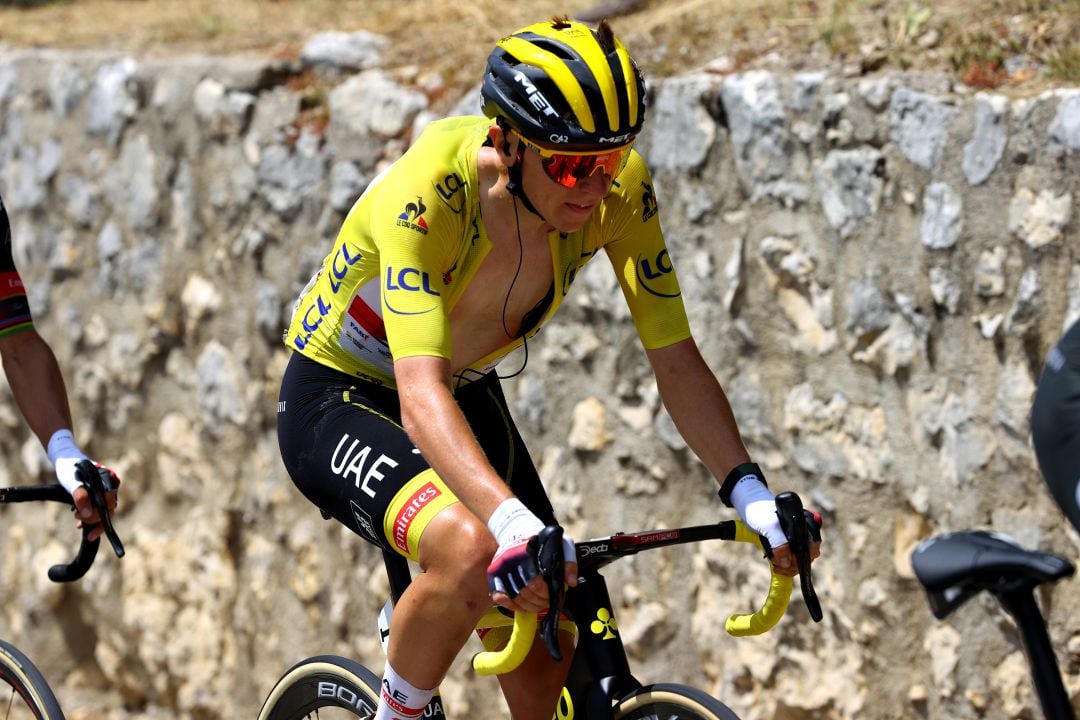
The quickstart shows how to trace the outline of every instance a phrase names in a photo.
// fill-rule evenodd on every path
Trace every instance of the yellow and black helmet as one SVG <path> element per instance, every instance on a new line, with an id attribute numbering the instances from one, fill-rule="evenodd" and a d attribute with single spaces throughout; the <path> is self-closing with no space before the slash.
<path id="1" fill-rule="evenodd" d="M 526 138 L 545 145 L 553 145 L 575 150 L 599 150 L 627 145 L 640 132 L 645 114 L 645 89 L 641 73 L 625 48 L 615 37 L 605 21 L 594 29 L 582 23 L 561 18 L 531 25 L 501 39 L 489 56 L 482 86 L 483 112 L 489 117 L 501 119 Z"/>

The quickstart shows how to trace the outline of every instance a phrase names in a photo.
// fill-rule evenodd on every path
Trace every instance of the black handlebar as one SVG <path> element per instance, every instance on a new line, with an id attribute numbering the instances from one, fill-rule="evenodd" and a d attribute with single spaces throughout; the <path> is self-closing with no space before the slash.
<path id="1" fill-rule="evenodd" d="M 107 493 L 117 489 L 113 474 L 108 470 L 95 465 L 90 461 L 85 459 L 76 464 L 76 477 L 85 486 L 92 506 L 97 513 L 106 535 L 114 552 L 118 558 L 123 557 L 125 550 L 112 524 L 107 505 Z M 82 530 L 82 541 L 78 552 L 74 560 L 67 564 L 58 564 L 49 568 L 48 575 L 49 579 L 55 582 L 73 582 L 84 576 L 95 560 L 101 539 L 88 540 L 88 536 L 95 527 L 84 524 Z"/>
<path id="2" fill-rule="evenodd" d="M 125 553 L 124 547 L 113 526 L 108 510 L 107 493 L 117 489 L 115 478 L 109 470 L 97 466 L 88 460 L 82 460 L 76 466 L 76 477 L 85 486 L 92 506 L 99 516 L 104 532 L 116 556 L 123 557 Z M 84 576 L 95 560 L 99 546 L 99 539 L 89 540 L 88 536 L 96 526 L 83 524 L 82 539 L 77 555 L 70 563 L 53 565 L 48 571 L 48 578 L 55 582 L 73 582 Z M 0 489 L 0 502 L 6 503 L 15 502 L 52 501 L 74 506 L 74 501 L 68 491 L 59 485 L 11 487 Z"/>
<path id="3" fill-rule="evenodd" d="M 48 578 L 54 582 L 63 583 L 76 581 L 84 576 L 95 560 L 100 544 L 100 539 L 88 540 L 86 536 L 90 531 L 89 527 L 83 526 L 83 539 L 78 552 L 74 560 L 67 564 L 57 564 L 50 567 L 48 571 Z"/>
<path id="4" fill-rule="evenodd" d="M 821 542 L 822 517 L 817 513 L 803 508 L 800 496 L 790 491 L 776 495 L 775 501 L 780 525 L 789 543 L 790 550 L 796 559 L 804 601 L 814 622 L 822 622 L 823 612 L 813 584 L 811 565 L 811 544 Z M 545 527 L 540 533 L 529 541 L 529 551 L 536 560 L 540 574 L 548 585 L 550 609 L 540 623 L 540 632 L 546 643 L 550 656 L 558 662 L 563 658 L 558 636 L 560 614 L 565 588 L 564 582 L 563 527 L 555 525 Z M 669 541 L 657 537 L 652 540 L 653 546 L 696 540 L 692 528 L 684 528 L 673 534 Z M 771 553 L 766 539 L 762 537 L 762 545 L 771 558 Z M 685 534 L 685 540 L 676 539 Z"/>

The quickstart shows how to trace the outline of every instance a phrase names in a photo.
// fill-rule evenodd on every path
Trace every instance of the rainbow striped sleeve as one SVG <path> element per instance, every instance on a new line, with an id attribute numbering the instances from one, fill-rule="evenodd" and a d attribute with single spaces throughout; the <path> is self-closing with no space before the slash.
<path id="1" fill-rule="evenodd" d="M 32 327 L 32 319 L 24 287 L 21 279 L 16 271 L 9 269 L 0 272 L 0 339 L 7 336 Z"/>

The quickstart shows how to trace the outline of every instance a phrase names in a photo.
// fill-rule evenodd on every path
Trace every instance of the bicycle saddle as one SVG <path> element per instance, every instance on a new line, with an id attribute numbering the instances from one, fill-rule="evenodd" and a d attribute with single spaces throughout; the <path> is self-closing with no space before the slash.
<path id="1" fill-rule="evenodd" d="M 1066 559 L 1050 553 L 1025 549 L 1006 535 L 984 531 L 962 531 L 932 537 L 919 545 L 912 553 L 911 560 L 916 576 L 927 592 L 934 615 L 940 620 L 968 599 L 984 589 L 997 594 L 1017 589 L 1032 588 L 1041 583 L 1054 581 L 1073 574 L 1074 566 Z"/>

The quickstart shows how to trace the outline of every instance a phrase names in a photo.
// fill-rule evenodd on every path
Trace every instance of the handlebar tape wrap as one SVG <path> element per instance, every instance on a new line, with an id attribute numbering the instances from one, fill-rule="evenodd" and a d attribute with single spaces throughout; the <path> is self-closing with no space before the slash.
<path id="1" fill-rule="evenodd" d="M 732 614 L 726 622 L 725 629 L 730 635 L 742 637 L 762 634 L 775 626 L 786 612 L 792 591 L 793 581 L 790 577 L 773 573 L 768 594 L 761 608 L 753 614 Z M 752 544 L 764 551 L 760 537 L 741 522 L 737 522 L 735 540 Z"/>
<path id="2" fill-rule="evenodd" d="M 516 612 L 514 616 L 513 628 L 509 642 L 501 651 L 482 651 L 473 657 L 472 665 L 479 675 L 490 675 L 508 673 L 519 667 L 529 653 L 536 635 L 538 626 L 538 614 Z M 769 592 L 761 608 L 752 614 L 734 614 L 729 617 L 725 626 L 728 633 L 738 637 L 759 635 L 773 628 L 784 615 L 789 604 L 793 586 L 793 578 L 773 572 Z M 735 540 L 751 544 L 765 552 L 760 536 L 740 521 L 735 521 Z"/>
<path id="3" fill-rule="evenodd" d="M 489 675 L 504 674 L 512 671 L 519 667 L 531 649 L 538 625 L 538 617 L 537 613 L 515 612 L 514 617 L 513 627 L 509 641 L 503 649 L 498 651 L 482 651 L 474 656 L 472 662 L 473 669 L 480 675 Z"/>

